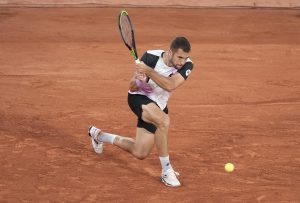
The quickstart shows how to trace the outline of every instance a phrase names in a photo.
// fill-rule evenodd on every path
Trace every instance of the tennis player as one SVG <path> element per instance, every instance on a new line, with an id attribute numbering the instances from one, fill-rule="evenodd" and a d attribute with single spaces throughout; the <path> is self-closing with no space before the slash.
<path id="1" fill-rule="evenodd" d="M 135 157 L 142 160 L 146 158 L 150 153 L 154 145 L 157 147 L 160 162 L 162 167 L 161 180 L 165 185 L 173 187 L 182 186 L 177 177 L 179 173 L 175 172 L 171 164 L 168 149 L 168 133 L 170 122 L 167 103 L 170 96 L 176 88 L 183 84 L 190 74 L 193 68 L 193 64 L 189 57 L 191 47 L 189 41 L 184 37 L 177 37 L 172 42 L 168 51 L 158 50 L 152 50 L 145 52 L 141 59 L 141 63 L 137 64 L 134 75 L 130 81 L 128 95 L 128 103 L 130 108 L 137 117 L 137 122 L 136 135 L 135 139 L 130 138 L 104 132 L 95 126 L 91 126 L 88 131 L 95 152 L 99 154 L 103 152 L 103 143 L 109 143 L 115 145 L 124 150 L 130 153 Z"/>

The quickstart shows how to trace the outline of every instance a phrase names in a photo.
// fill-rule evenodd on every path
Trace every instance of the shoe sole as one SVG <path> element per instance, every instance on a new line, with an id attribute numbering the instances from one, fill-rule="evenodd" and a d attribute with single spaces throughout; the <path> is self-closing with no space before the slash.
<path id="1" fill-rule="evenodd" d="M 96 145 L 98 146 L 95 146 L 93 142 L 95 142 L 95 141 L 91 136 L 91 140 L 93 148 L 95 152 L 95 153 L 100 154 L 102 154 L 103 150 L 103 143 L 97 144 Z M 101 145 L 100 148 L 99 147 L 98 149 L 99 145 Z"/>
<path id="2" fill-rule="evenodd" d="M 161 182 L 163 182 L 166 186 L 171 187 L 180 187 L 181 185 L 182 184 L 178 185 L 174 185 L 167 183 L 161 176 Z"/>

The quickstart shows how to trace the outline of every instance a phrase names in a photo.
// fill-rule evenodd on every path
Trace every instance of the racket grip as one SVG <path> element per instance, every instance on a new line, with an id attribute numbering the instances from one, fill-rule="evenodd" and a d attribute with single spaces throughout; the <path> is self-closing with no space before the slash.
<path id="1" fill-rule="evenodd" d="M 138 60 L 137 58 L 135 61 L 136 64 L 139 64 L 140 62 L 139 58 Z"/>

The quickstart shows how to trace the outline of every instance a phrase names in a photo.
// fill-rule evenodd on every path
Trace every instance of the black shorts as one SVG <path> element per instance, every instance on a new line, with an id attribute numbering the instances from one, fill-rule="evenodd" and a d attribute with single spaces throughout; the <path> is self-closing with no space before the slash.
<path id="1" fill-rule="evenodd" d="M 133 112 L 137 115 L 138 118 L 137 123 L 137 127 L 146 129 L 147 130 L 152 133 L 155 133 L 156 129 L 157 129 L 156 126 L 150 123 L 148 123 L 142 120 L 142 105 L 146 105 L 150 103 L 155 103 L 158 107 L 157 103 L 150 99 L 146 96 L 137 94 L 132 94 L 128 93 L 128 102 L 129 106 Z M 163 110 L 167 115 L 168 113 L 168 108 L 167 107 Z"/>

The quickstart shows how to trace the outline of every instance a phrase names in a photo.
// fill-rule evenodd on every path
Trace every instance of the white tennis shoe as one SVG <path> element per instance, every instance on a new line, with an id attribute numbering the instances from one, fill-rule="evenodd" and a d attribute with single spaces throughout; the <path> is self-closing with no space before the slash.
<path id="1" fill-rule="evenodd" d="M 95 152 L 95 153 L 100 154 L 103 152 L 103 142 L 98 141 L 97 138 L 98 134 L 102 131 L 94 126 L 90 126 L 88 130 L 88 134 L 91 138 L 92 145 Z"/>
<path id="2" fill-rule="evenodd" d="M 181 184 L 177 178 L 178 175 L 179 177 L 179 173 L 175 171 L 171 168 L 164 172 L 162 172 L 161 178 L 161 182 L 163 182 L 166 186 L 173 187 L 177 187 L 181 186 Z"/>

